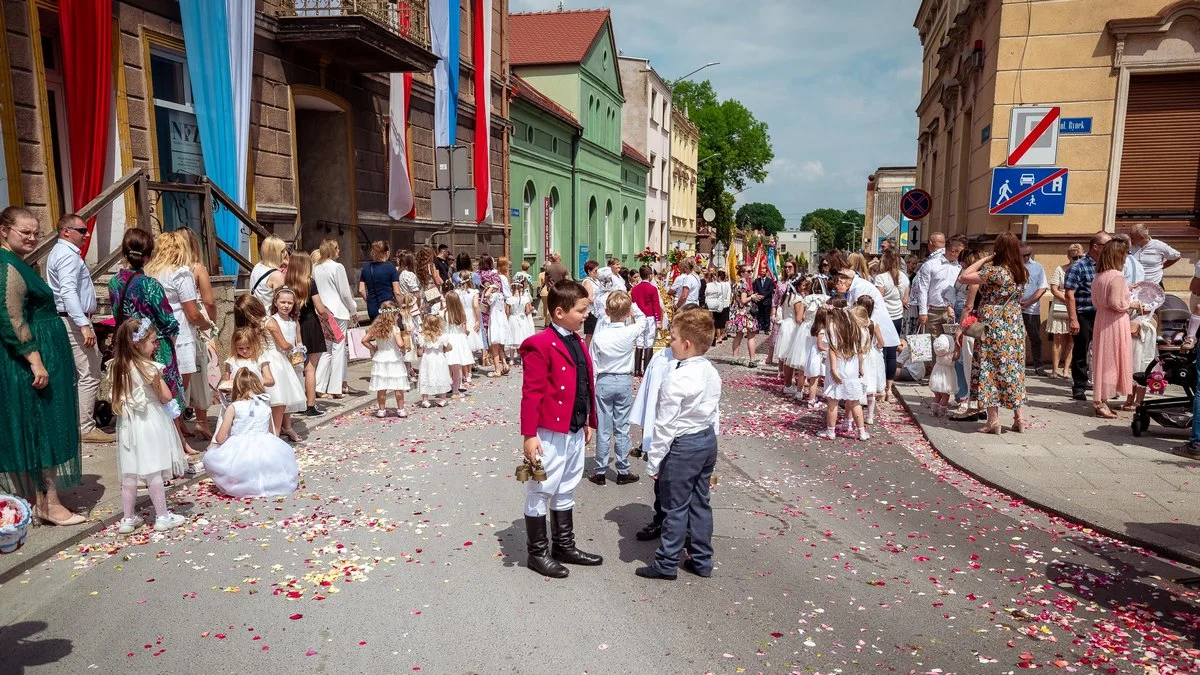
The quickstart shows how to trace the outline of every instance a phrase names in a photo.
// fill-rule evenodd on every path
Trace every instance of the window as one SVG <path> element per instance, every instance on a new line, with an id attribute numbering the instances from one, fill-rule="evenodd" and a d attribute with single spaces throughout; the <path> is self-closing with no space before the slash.
<path id="1" fill-rule="evenodd" d="M 615 257 L 619 244 L 619 235 L 615 230 L 612 225 L 613 206 L 611 201 L 607 201 L 604 222 L 604 231 L 608 247 L 608 253 L 606 257 Z"/>
<path id="2" fill-rule="evenodd" d="M 651 153 L 650 157 L 650 161 L 652 166 L 657 166 L 657 154 Z M 652 170 L 651 174 L 650 187 L 653 189 L 658 187 L 656 186 L 654 173 Z"/>
<path id="3" fill-rule="evenodd" d="M 51 188 L 55 191 L 50 197 L 52 203 L 56 205 L 60 215 L 74 211 L 73 198 L 71 192 L 71 174 L 64 77 L 60 55 L 58 33 L 45 33 L 42 37 L 43 62 L 46 85 L 46 99 L 49 122 L 48 132 L 51 145 L 55 183 Z M 43 24 L 46 28 L 57 25 L 56 17 L 49 21 L 43 18 Z"/>
<path id="4" fill-rule="evenodd" d="M 154 45 L 150 51 L 150 76 L 157 155 L 154 159 L 154 167 L 160 180 L 167 182 L 196 183 L 205 172 L 200 140 L 186 58 L 183 53 Z M 160 201 L 161 217 L 164 231 L 187 226 L 191 223 L 199 224 L 201 217 L 201 203 L 198 195 L 164 192 Z"/>
<path id="5" fill-rule="evenodd" d="M 655 114 L 657 110 L 657 92 L 653 90 L 651 94 L 650 117 L 650 121 L 653 125 L 656 121 L 655 118 Z"/>
<path id="6" fill-rule="evenodd" d="M 526 141 L 532 144 L 534 141 L 535 134 L 534 130 L 532 126 L 527 126 L 525 134 Z"/>
<path id="7" fill-rule="evenodd" d="M 545 255 L 552 251 L 558 250 L 559 246 L 559 236 L 557 230 L 557 212 L 559 201 L 559 195 L 556 187 L 551 187 L 549 198 L 549 213 L 548 224 L 550 236 L 550 247 L 542 253 Z"/>
<path id="8" fill-rule="evenodd" d="M 533 181 L 528 181 L 524 189 L 523 203 L 524 229 L 523 237 L 524 245 L 524 253 L 529 254 L 535 252 L 534 243 L 540 239 L 538 235 L 537 200 L 536 190 Z"/>

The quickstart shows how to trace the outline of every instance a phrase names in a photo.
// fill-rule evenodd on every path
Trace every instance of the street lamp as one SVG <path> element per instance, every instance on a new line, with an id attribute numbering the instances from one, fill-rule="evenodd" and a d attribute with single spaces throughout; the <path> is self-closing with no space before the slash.
<path id="1" fill-rule="evenodd" d="M 860 232 L 860 228 L 865 227 L 865 223 L 861 225 L 853 221 L 841 221 L 841 224 L 849 224 L 854 228 L 855 238 L 857 245 L 856 251 L 861 251 L 863 248 L 861 239 L 862 235 Z"/>
<path id="2" fill-rule="evenodd" d="M 701 71 L 712 66 L 720 65 L 720 62 L 710 62 L 692 71 L 687 74 L 672 81 L 672 87 L 680 82 L 681 82 Z"/>

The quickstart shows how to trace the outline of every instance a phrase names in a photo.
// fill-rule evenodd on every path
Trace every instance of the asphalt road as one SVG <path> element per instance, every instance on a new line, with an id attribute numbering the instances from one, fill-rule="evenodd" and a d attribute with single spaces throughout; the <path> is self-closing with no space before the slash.
<path id="1" fill-rule="evenodd" d="M 189 525 L 170 533 L 120 537 L 112 527 L 0 587 L 0 672 L 317 672 L 550 673 L 599 672 L 1006 673 L 1033 666 L 1073 672 L 1200 673 L 1200 596 L 1170 581 L 1196 573 L 1054 518 L 975 482 L 938 459 L 903 409 L 886 406 L 871 442 L 816 440 L 817 416 L 784 401 L 766 373 L 719 366 L 726 380 L 716 492 L 716 571 L 710 580 L 682 573 L 675 583 L 639 579 L 632 570 L 652 558 L 654 546 L 632 536 L 651 517 L 649 481 L 626 486 L 581 484 L 575 524 L 580 547 L 606 556 L 601 568 L 573 568 L 569 580 L 549 581 L 525 569 L 521 487 L 511 478 L 520 448 L 515 419 L 520 377 L 478 381 L 469 401 L 381 422 L 361 413 L 320 428 L 300 451 L 302 488 L 287 499 L 235 500 L 219 497 L 205 480 L 178 498 Z"/>

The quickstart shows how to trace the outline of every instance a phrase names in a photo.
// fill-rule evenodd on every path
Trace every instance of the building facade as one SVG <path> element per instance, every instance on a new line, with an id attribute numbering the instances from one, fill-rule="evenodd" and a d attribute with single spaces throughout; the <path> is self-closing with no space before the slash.
<path id="1" fill-rule="evenodd" d="M 670 174 L 672 143 L 671 88 L 651 66 L 648 59 L 621 56 L 619 62 L 623 88 L 626 97 L 622 117 L 622 131 L 625 141 L 649 162 L 648 180 L 646 188 L 647 202 L 643 211 L 645 232 L 643 239 L 652 250 L 664 253 L 671 245 L 671 181 Z"/>
<path id="2" fill-rule="evenodd" d="M 1144 222 L 1160 237 L 1194 258 L 1197 246 L 1193 228 L 1200 218 L 1200 0 L 1128 0 L 1100 3 L 1083 0 L 1032 3 L 1001 0 L 922 0 L 915 22 L 924 50 L 916 183 L 932 193 L 934 206 L 921 231 L 961 232 L 984 241 L 1002 231 L 1019 231 L 1021 218 L 987 215 L 992 198 L 991 169 L 1006 164 L 1011 112 L 1014 106 L 1034 104 L 1060 107 L 1063 118 L 1085 118 L 1091 128 L 1059 135 L 1056 165 L 1069 168 L 1065 215 L 1030 217 L 1030 243 L 1058 254 L 1068 245 L 1097 230 L 1117 231 Z M 1192 265 L 1178 264 L 1168 272 L 1168 288 L 1184 288 Z"/>
<path id="3" fill-rule="evenodd" d="M 429 71 L 438 60 L 430 51 L 427 2 L 416 0 L 398 5 L 386 2 L 324 3 L 314 0 L 258 0 L 248 34 L 253 43 L 245 185 L 222 186 L 229 195 L 240 195 L 246 210 L 267 228 L 310 249 L 327 236 L 340 239 L 343 262 L 356 266 L 371 239 L 387 239 L 398 249 L 418 244 L 442 225 L 432 219 L 430 193 L 433 181 L 433 82 Z M 196 184 L 214 156 L 197 134 L 197 114 L 219 114 L 197 108 L 189 49 L 180 3 L 167 0 L 122 0 L 112 5 L 112 60 L 113 124 L 104 186 L 140 166 L 161 183 Z M 8 202 L 27 205 L 50 223 L 60 214 L 78 209 L 86 202 L 73 193 L 72 159 L 82 150 L 69 135 L 67 85 L 58 4 L 53 0 L 12 0 L 5 3 L 0 62 L 0 111 Z M 475 13 L 481 6 L 492 14 L 490 166 L 496 210 L 489 226 L 460 225 L 453 236 L 439 239 L 467 251 L 503 251 L 507 196 L 505 172 L 507 53 L 505 42 L 507 0 L 459 0 L 461 35 L 457 128 L 469 147 L 475 121 L 474 70 Z M 389 76 L 393 72 L 414 72 L 409 114 L 411 140 L 409 147 L 415 202 L 413 216 L 395 220 L 387 215 Z M 152 195 L 153 228 L 199 227 L 199 195 L 164 189 Z M 103 257 L 117 246 L 134 209 L 131 202 L 119 200 L 99 220 L 89 258 Z"/>
<path id="4" fill-rule="evenodd" d="M 803 262 L 797 268 L 797 272 L 816 272 L 819 261 L 818 243 L 816 237 L 816 233 L 809 231 L 785 230 L 776 234 L 777 253 L 781 255 L 786 254 L 793 259 Z"/>
<path id="5" fill-rule="evenodd" d="M 670 227 L 672 247 L 680 247 L 692 252 L 698 251 L 697 206 L 698 151 L 700 139 L 699 128 L 687 117 L 687 112 L 672 107 L 671 166 L 671 223 Z"/>
<path id="6" fill-rule="evenodd" d="M 862 245 L 868 253 L 879 253 L 881 249 L 881 242 L 885 239 L 894 237 L 899 245 L 905 249 L 909 247 L 910 225 L 899 209 L 901 198 L 905 191 L 916 184 L 916 167 L 879 167 L 867 180 L 865 208 L 865 224 Z"/>

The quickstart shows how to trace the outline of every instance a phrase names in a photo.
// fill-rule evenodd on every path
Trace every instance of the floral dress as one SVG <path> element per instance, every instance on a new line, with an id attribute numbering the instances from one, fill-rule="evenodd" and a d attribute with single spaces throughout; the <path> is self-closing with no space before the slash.
<path id="1" fill-rule="evenodd" d="M 115 315 L 123 318 L 150 319 L 158 335 L 159 344 L 154 356 L 154 361 L 164 366 L 163 377 L 171 393 L 181 407 L 185 406 L 183 382 L 179 371 L 173 342 L 180 329 L 167 298 L 165 289 L 159 282 L 138 270 L 122 269 L 109 281 L 109 299 Z"/>
<path id="2" fill-rule="evenodd" d="M 979 290 L 982 300 L 979 308 L 980 320 L 987 324 L 987 329 L 975 352 L 978 356 L 978 366 L 971 378 L 977 380 L 978 399 L 982 407 L 999 407 L 1014 409 L 1024 405 L 1026 395 L 1024 381 L 1025 330 L 1021 315 L 1020 301 L 1024 288 L 1015 283 L 1008 268 L 990 265 L 983 268 L 979 273 L 982 283 Z"/>
<path id="3" fill-rule="evenodd" d="M 757 317 L 750 302 L 742 303 L 742 293 L 748 296 L 754 294 L 749 280 L 743 279 L 733 287 L 732 296 L 732 310 L 727 325 L 727 331 L 731 334 L 737 334 L 757 332 L 758 328 Z"/>

